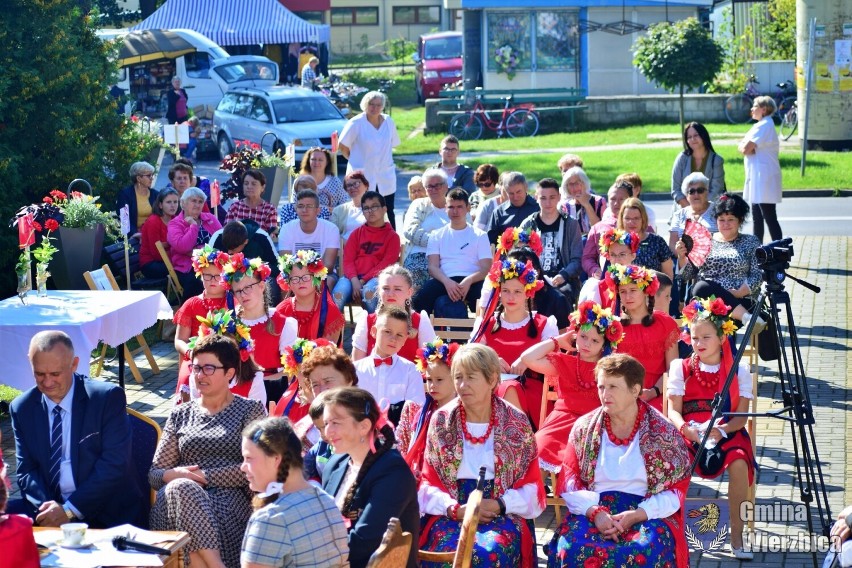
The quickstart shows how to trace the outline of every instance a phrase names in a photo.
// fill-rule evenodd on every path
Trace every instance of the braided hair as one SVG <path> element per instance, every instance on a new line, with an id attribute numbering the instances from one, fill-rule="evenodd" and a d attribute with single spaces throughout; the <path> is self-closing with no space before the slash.
<path id="1" fill-rule="evenodd" d="M 650 327 L 654 322 L 655 295 L 651 295 L 647 297 L 647 304 L 648 314 L 642 318 L 641 324 L 645 327 Z M 627 311 L 623 309 L 622 321 L 625 325 L 629 325 L 630 321 L 630 317 Z"/>
<path id="2" fill-rule="evenodd" d="M 268 457 L 281 456 L 276 476 L 276 482 L 285 483 L 293 469 L 300 476 L 303 468 L 302 445 L 289 419 L 285 417 L 269 417 L 252 422 L 243 430 L 242 437 L 257 446 Z M 256 510 L 278 500 L 279 494 L 256 496 L 253 501 L 253 505 Z"/>
<path id="3" fill-rule="evenodd" d="M 354 481 L 346 495 L 341 508 L 342 515 L 355 523 L 363 510 L 352 510 L 352 505 L 357 489 L 372 465 L 383 455 L 392 449 L 396 442 L 392 425 L 386 421 L 380 428 L 376 427 L 380 417 L 380 410 L 372 394 L 366 390 L 356 387 L 341 387 L 326 392 L 324 399 L 325 406 L 337 405 L 341 407 L 358 422 L 366 419 L 370 421 L 372 429 L 369 435 L 374 437 L 375 443 L 375 451 L 369 451 Z"/>
<path id="4" fill-rule="evenodd" d="M 257 279 L 263 287 L 263 312 L 267 317 L 265 328 L 270 335 L 276 336 L 281 335 L 276 332 L 274 323 L 272 318 L 268 316 L 270 308 L 270 291 L 265 280 L 264 281 Z M 240 319 L 245 319 L 244 314 L 244 309 L 241 303 L 235 307 L 235 312 Z"/>

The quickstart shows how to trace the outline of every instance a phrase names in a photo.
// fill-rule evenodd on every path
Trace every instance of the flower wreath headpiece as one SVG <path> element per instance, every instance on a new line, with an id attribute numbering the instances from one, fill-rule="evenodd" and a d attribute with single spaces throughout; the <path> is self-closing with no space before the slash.
<path id="1" fill-rule="evenodd" d="M 460 346 L 456 343 L 452 342 L 444 342 L 441 338 L 437 338 L 431 342 L 424 343 L 422 347 L 417 350 L 415 362 L 417 368 L 421 373 L 425 373 L 430 362 L 440 361 L 451 367 L 453 357 Z"/>
<path id="2" fill-rule="evenodd" d="M 626 266 L 618 264 L 611 264 L 605 276 L 606 281 L 610 289 L 616 289 L 618 285 L 634 284 L 648 296 L 654 296 L 659 288 L 659 282 L 655 274 L 651 271 L 643 267 L 633 264 Z"/>
<path id="3" fill-rule="evenodd" d="M 705 299 L 695 297 L 684 305 L 682 316 L 683 332 L 680 337 L 686 344 L 691 344 L 691 338 L 689 326 L 700 320 L 706 320 L 713 324 L 723 336 L 734 335 L 737 327 L 730 315 L 732 308 L 724 303 L 722 298 L 711 296 Z"/>
<path id="4" fill-rule="evenodd" d="M 325 339 L 319 338 L 315 340 L 297 338 L 292 346 L 286 346 L 281 357 L 281 362 L 284 372 L 288 376 L 296 376 L 299 372 L 302 363 L 307 356 L 315 349 L 319 347 L 334 345 Z"/>
<path id="5" fill-rule="evenodd" d="M 200 277 L 203 269 L 212 266 L 217 268 L 223 272 L 224 265 L 229 262 L 230 256 L 226 253 L 218 250 L 206 243 L 203 248 L 193 250 L 192 257 L 192 266 L 197 278 Z"/>
<path id="6" fill-rule="evenodd" d="M 634 232 L 629 232 L 615 228 L 609 228 L 599 237 L 599 250 L 601 255 L 609 260 L 609 251 L 611 246 L 615 244 L 620 244 L 628 246 L 632 253 L 636 254 L 638 250 L 640 242 L 638 235 Z"/>
<path id="7" fill-rule="evenodd" d="M 526 297 L 530 298 L 534 297 L 535 293 L 543 287 L 543 282 L 538 279 L 538 274 L 529 260 L 525 263 L 518 260 L 503 259 L 494 262 L 489 272 L 488 276 L 495 290 L 499 288 L 502 283 L 512 279 L 517 278 L 523 283 Z"/>
<path id="8" fill-rule="evenodd" d="M 593 327 L 604 337 L 604 345 L 602 356 L 606 356 L 616 350 L 617 346 L 623 339 L 624 330 L 619 318 L 613 315 L 611 308 L 604 308 L 595 302 L 587 300 L 579 303 L 577 310 L 569 316 L 571 322 L 577 331 L 587 331 Z"/>
<path id="9" fill-rule="evenodd" d="M 242 253 L 238 253 L 229 256 L 229 260 L 223 267 L 222 276 L 223 284 L 226 289 L 230 290 L 233 283 L 239 281 L 245 276 L 256 276 L 260 281 L 264 281 L 270 276 L 271 272 L 269 265 L 260 258 L 247 259 Z"/>
<path id="10" fill-rule="evenodd" d="M 316 251 L 310 250 L 300 250 L 293 254 L 288 254 L 282 255 L 279 259 L 280 274 L 278 278 L 278 285 L 285 291 L 289 291 L 289 277 L 294 267 L 306 268 L 313 275 L 312 282 L 315 287 L 319 287 L 328 274 L 328 270 L 323 263 L 322 258 Z"/>
<path id="11" fill-rule="evenodd" d="M 543 251 L 543 247 L 539 233 L 529 228 L 525 230 L 524 229 L 508 227 L 497 240 L 496 249 L 496 256 L 499 258 L 505 258 L 508 253 L 514 248 L 529 247 L 536 255 L 540 257 Z"/>
<path id="12" fill-rule="evenodd" d="M 254 349 L 254 343 L 250 335 L 250 328 L 242 322 L 238 316 L 232 311 L 227 309 L 221 309 L 213 312 L 209 312 L 206 317 L 196 316 L 200 323 L 198 335 L 189 339 L 188 346 L 190 350 L 194 349 L 196 342 L 201 338 L 214 334 L 231 336 L 236 342 L 239 348 L 241 362 L 247 362 Z"/>

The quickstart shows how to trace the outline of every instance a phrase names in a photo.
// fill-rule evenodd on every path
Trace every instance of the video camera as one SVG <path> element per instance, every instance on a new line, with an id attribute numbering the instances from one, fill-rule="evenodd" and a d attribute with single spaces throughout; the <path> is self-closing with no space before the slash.
<path id="1" fill-rule="evenodd" d="M 786 277 L 785 271 L 789 268 L 791 259 L 794 254 L 792 243 L 792 237 L 771 242 L 766 245 L 759 247 L 755 250 L 755 256 L 758 262 L 758 266 L 763 272 L 763 280 L 768 283 L 771 289 L 777 290 Z"/>

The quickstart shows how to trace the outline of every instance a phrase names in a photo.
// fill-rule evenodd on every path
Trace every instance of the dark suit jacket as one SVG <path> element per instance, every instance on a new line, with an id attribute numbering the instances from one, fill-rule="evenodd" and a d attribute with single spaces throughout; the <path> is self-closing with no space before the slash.
<path id="1" fill-rule="evenodd" d="M 370 556 L 379 546 L 391 517 L 399 518 L 403 531 L 412 533 L 412 546 L 407 567 L 415 568 L 420 524 L 416 482 L 409 467 L 397 450 L 390 450 L 377 459 L 368 470 L 355 493 L 351 509 L 363 511 L 349 532 L 350 568 L 365 568 Z M 349 458 L 348 453 L 332 456 L 323 472 L 323 489 L 333 497 L 339 490 L 348 466 Z"/>
<path id="2" fill-rule="evenodd" d="M 141 227 L 137 227 L 137 218 L 138 212 L 136 195 L 134 187 L 132 184 L 120 190 L 117 199 L 117 208 L 116 210 L 119 214 L 124 205 L 129 205 L 130 237 L 141 230 Z M 153 210 L 154 204 L 160 191 L 150 187 L 148 200 Z"/>
<path id="3" fill-rule="evenodd" d="M 456 188 L 461 188 L 468 192 L 468 196 L 478 189 L 474 181 L 475 175 L 475 171 L 469 167 L 459 164 L 455 174 L 454 181 L 449 187 L 449 189 Z M 442 162 L 440 161 L 436 163 L 435 168 L 441 168 Z"/>
<path id="4" fill-rule="evenodd" d="M 82 514 L 89 525 L 96 528 L 114 526 L 136 520 L 141 506 L 147 505 L 147 500 L 143 499 L 132 470 L 131 430 L 126 411 L 126 398 L 123 390 L 117 386 L 102 382 L 86 380 L 76 373 L 71 418 L 71 464 L 76 490 L 68 499 Z M 42 502 L 53 500 L 47 481 L 49 470 L 50 437 L 47 410 L 40 391 L 34 387 L 14 400 L 10 409 L 16 445 L 17 461 L 17 479 L 23 498 L 35 511 Z"/>

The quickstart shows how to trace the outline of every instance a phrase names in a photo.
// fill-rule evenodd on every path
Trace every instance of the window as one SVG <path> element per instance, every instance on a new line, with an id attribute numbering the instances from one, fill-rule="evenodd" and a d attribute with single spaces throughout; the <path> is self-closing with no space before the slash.
<path id="1" fill-rule="evenodd" d="M 378 25 L 379 21 L 379 15 L 378 8 L 374 7 L 355 7 L 351 8 L 331 8 L 331 25 Z"/>
<path id="2" fill-rule="evenodd" d="M 187 76 L 194 78 L 208 78 L 211 64 L 210 58 L 208 54 L 204 52 L 194 52 L 184 55 L 184 60 Z"/>
<path id="3" fill-rule="evenodd" d="M 243 94 L 238 96 L 234 109 L 233 114 L 245 117 L 249 116 L 250 110 L 252 106 L 254 101 L 254 97 L 250 95 Z"/>
<path id="4" fill-rule="evenodd" d="M 237 96 L 237 95 L 230 93 L 224 96 L 218 105 L 217 110 L 221 112 L 232 113 L 234 112 Z"/>
<path id="5" fill-rule="evenodd" d="M 341 119 L 341 114 L 337 109 L 327 98 L 320 96 L 315 97 L 297 98 L 290 98 L 275 100 L 272 103 L 278 123 L 308 122 L 326 120 L 337 120 Z"/>
<path id="6" fill-rule="evenodd" d="M 312 24 L 324 24 L 324 19 L 325 19 L 323 11 L 294 11 L 293 13 L 302 19 Z"/>
<path id="7" fill-rule="evenodd" d="M 251 112 L 251 118 L 263 122 L 271 122 L 269 107 L 265 100 L 255 96 Z"/>
<path id="8" fill-rule="evenodd" d="M 393 7 L 393 24 L 398 25 L 423 24 L 430 24 L 439 25 L 441 21 L 440 12 L 440 6 L 402 6 L 398 7 Z"/>
<path id="9" fill-rule="evenodd" d="M 488 47 L 487 70 L 493 72 L 503 72 L 505 68 L 497 64 L 497 50 L 508 47 L 510 56 L 514 56 L 514 69 L 530 71 L 561 71 L 577 69 L 579 53 L 578 11 L 569 10 L 549 10 L 524 12 L 495 11 L 487 13 L 487 43 Z"/>

